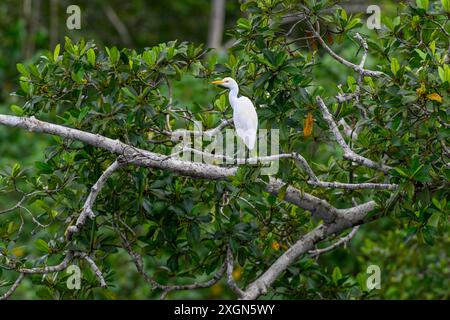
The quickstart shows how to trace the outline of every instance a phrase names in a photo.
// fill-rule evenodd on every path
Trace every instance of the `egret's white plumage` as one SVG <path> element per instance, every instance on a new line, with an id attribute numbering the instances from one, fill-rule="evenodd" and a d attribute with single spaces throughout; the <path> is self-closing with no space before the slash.
<path id="1" fill-rule="evenodd" d="M 254 149 L 256 139 L 258 124 L 258 117 L 254 106 L 251 100 L 244 96 L 238 97 L 239 88 L 237 83 L 234 79 L 227 77 L 222 80 L 211 82 L 214 84 L 218 84 L 227 88 L 230 89 L 229 94 L 229 100 L 233 110 L 233 121 L 238 136 L 242 139 L 249 150 Z"/>

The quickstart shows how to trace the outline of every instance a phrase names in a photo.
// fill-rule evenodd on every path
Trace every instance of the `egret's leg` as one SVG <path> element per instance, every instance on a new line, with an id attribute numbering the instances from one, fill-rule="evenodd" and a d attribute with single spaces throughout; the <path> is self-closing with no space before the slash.
<path id="1" fill-rule="evenodd" d="M 257 150 L 256 146 L 251 150 L 249 150 L 249 158 L 254 159 L 248 162 L 251 164 L 255 164 L 258 162 L 256 161 L 257 155 Z"/>
<path id="2" fill-rule="evenodd" d="M 245 163 L 246 147 L 242 139 L 240 138 L 238 138 L 237 141 L 237 158 L 240 159 L 244 159 L 244 165 Z M 239 161 L 237 161 L 238 163 L 239 165 Z"/>

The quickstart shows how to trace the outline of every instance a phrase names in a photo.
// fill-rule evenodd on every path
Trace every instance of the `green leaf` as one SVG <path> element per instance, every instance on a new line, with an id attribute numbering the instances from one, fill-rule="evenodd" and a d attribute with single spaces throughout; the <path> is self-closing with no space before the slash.
<path id="1" fill-rule="evenodd" d="M 85 70 L 81 69 L 76 72 L 72 72 L 71 75 L 73 81 L 80 84 L 81 83 L 83 82 L 84 75 L 84 71 Z"/>
<path id="2" fill-rule="evenodd" d="M 120 58 L 120 54 L 117 48 L 116 47 L 108 48 L 106 47 L 105 49 L 110 60 L 111 64 L 115 65 L 116 64 L 118 63 Z"/>
<path id="3" fill-rule="evenodd" d="M 391 61 L 391 70 L 394 75 L 398 75 L 397 74 L 400 69 L 400 65 L 397 59 L 396 58 L 392 58 Z"/>
<path id="4" fill-rule="evenodd" d="M 179 264 L 178 260 L 179 258 L 178 254 L 173 254 L 167 261 L 167 265 L 171 270 L 177 272 L 179 268 Z"/>
<path id="5" fill-rule="evenodd" d="M 406 172 L 399 168 L 395 167 L 394 170 L 400 174 L 402 176 L 406 178 L 409 178 L 409 176 Z"/>
<path id="6" fill-rule="evenodd" d="M 30 64 L 28 67 L 32 75 L 33 75 L 37 78 L 40 79 L 41 75 L 38 69 L 34 64 Z"/>
<path id="7" fill-rule="evenodd" d="M 48 244 L 44 240 L 40 239 L 39 239 L 35 241 L 35 247 L 39 250 L 43 252 L 48 253 L 50 252 Z"/>
<path id="8" fill-rule="evenodd" d="M 226 108 L 226 97 L 223 93 L 222 95 L 220 95 L 219 99 L 216 100 L 214 104 L 220 111 L 224 111 Z"/>
<path id="9" fill-rule="evenodd" d="M 403 183 L 403 188 L 405 191 L 408 197 L 412 199 L 415 193 L 415 187 L 413 183 L 412 182 L 408 182 L 404 184 Z"/>
<path id="10" fill-rule="evenodd" d="M 194 244 L 199 242 L 200 240 L 200 230 L 198 224 L 193 224 L 191 227 L 189 235 L 190 236 L 189 240 Z"/>
<path id="11" fill-rule="evenodd" d="M 88 107 L 84 107 L 81 111 L 78 116 L 78 122 L 79 122 L 83 121 L 86 116 L 89 112 L 90 111 L 90 107 L 86 106 Z"/>
<path id="12" fill-rule="evenodd" d="M 448 82 L 450 83 L 450 66 L 446 64 L 442 67 L 438 67 L 438 73 L 440 78 L 443 83 Z"/>
<path id="13" fill-rule="evenodd" d="M 431 50 L 433 55 L 435 55 L 436 49 L 436 41 L 434 40 L 429 44 L 430 50 Z"/>
<path id="14" fill-rule="evenodd" d="M 442 5 L 443 9 L 447 12 L 450 12 L 450 0 L 441 0 Z"/>
<path id="15" fill-rule="evenodd" d="M 174 67 L 175 73 L 175 79 L 176 81 L 180 81 L 182 77 L 182 72 L 179 67 L 175 64 L 172 64 L 173 69 Z"/>
<path id="16" fill-rule="evenodd" d="M 11 111 L 17 115 L 22 116 L 24 114 L 24 110 L 21 107 L 14 104 L 10 106 Z"/>
<path id="17" fill-rule="evenodd" d="M 429 0 L 416 0 L 417 7 L 422 9 L 427 10 L 429 6 Z"/>
<path id="18" fill-rule="evenodd" d="M 90 64 L 90 65 L 95 66 L 96 58 L 95 52 L 91 47 L 87 52 L 87 59 Z"/>
<path id="19" fill-rule="evenodd" d="M 7 232 L 8 234 L 12 234 L 19 228 L 16 228 L 16 226 L 19 227 L 13 222 L 15 221 L 11 221 L 8 223 Z"/>
<path id="20" fill-rule="evenodd" d="M 390 30 L 393 30 L 394 28 L 393 20 L 389 17 L 385 15 L 382 17 L 382 21 L 385 26 Z"/>
<path id="21" fill-rule="evenodd" d="M 346 12 L 345 9 L 341 9 L 340 11 L 340 15 L 342 20 L 347 21 L 348 17 Z"/>
<path id="22" fill-rule="evenodd" d="M 276 66 L 276 56 L 274 52 L 268 49 L 264 49 L 266 50 L 263 50 L 264 57 L 267 65 L 272 66 Z"/>
<path id="23" fill-rule="evenodd" d="M 53 218 L 55 218 L 59 213 L 59 212 L 55 210 L 51 210 L 50 212 L 50 216 Z"/>
<path id="24" fill-rule="evenodd" d="M 145 51 L 143 54 L 143 58 L 145 62 L 148 66 L 154 66 L 157 58 L 156 53 L 152 50 L 150 51 Z"/>
<path id="25" fill-rule="evenodd" d="M 287 59 L 287 55 L 283 52 L 279 52 L 276 56 L 275 61 L 275 65 L 278 66 L 282 66 L 286 60 Z"/>
<path id="26" fill-rule="evenodd" d="M 420 164 L 418 168 L 415 169 L 415 170 L 410 177 L 410 178 L 414 178 L 421 170 L 425 165 L 424 164 Z"/>
<path id="27" fill-rule="evenodd" d="M 443 68 L 442 67 L 438 67 L 438 73 L 440 78 L 442 82 L 443 82 L 447 81 L 445 79 L 445 72 Z"/>
<path id="28" fill-rule="evenodd" d="M 333 283 L 337 284 L 340 279 L 342 278 L 342 274 L 340 269 L 337 265 L 333 270 L 332 277 Z"/>
<path id="29" fill-rule="evenodd" d="M 16 63 L 16 67 L 19 72 L 23 75 L 27 77 L 29 77 L 29 73 L 25 66 L 23 64 L 19 63 L 17 65 Z"/>
<path id="30" fill-rule="evenodd" d="M 193 208 L 191 214 L 194 216 L 200 215 L 204 215 L 209 214 L 209 213 L 211 210 L 209 206 L 204 203 L 197 203 Z"/>
<path id="31" fill-rule="evenodd" d="M 361 19 L 359 18 L 353 18 L 347 25 L 345 28 L 347 29 L 345 30 L 349 30 L 357 27 L 361 25 Z"/>
<path id="32" fill-rule="evenodd" d="M 28 82 L 27 82 L 25 77 L 23 76 L 22 76 L 19 83 L 21 88 L 25 93 L 30 94 L 32 93 L 32 88 Z"/>
<path id="33" fill-rule="evenodd" d="M 241 29 L 248 30 L 252 29 L 251 28 L 251 21 L 247 19 L 243 18 L 239 18 L 237 22 L 237 27 Z"/>
<path id="34" fill-rule="evenodd" d="M 50 288 L 45 287 L 38 289 L 36 292 L 37 297 L 44 300 L 54 300 L 55 298 L 50 291 Z"/>
<path id="35" fill-rule="evenodd" d="M 49 174 L 53 173 L 53 168 L 48 164 L 43 162 L 37 161 L 35 162 L 35 166 L 39 171 L 40 173 Z"/>
<path id="36" fill-rule="evenodd" d="M 426 60 L 426 58 L 427 54 L 419 49 L 415 49 L 416 52 L 418 53 L 422 60 Z"/>
<path id="37" fill-rule="evenodd" d="M 47 212 L 50 212 L 51 210 L 49 206 L 42 200 L 40 199 L 36 199 L 38 200 L 34 201 L 33 205 L 34 205 L 42 209 Z"/>
<path id="38" fill-rule="evenodd" d="M 443 206 L 442 208 L 440 201 L 436 198 L 432 198 L 432 202 L 436 208 L 440 209 L 438 210 L 443 210 Z"/>
<path id="39" fill-rule="evenodd" d="M 254 88 L 258 88 L 259 86 L 263 85 L 272 77 L 272 73 L 270 72 L 265 72 L 265 73 L 258 77 L 254 83 Z"/>
<path id="40" fill-rule="evenodd" d="M 15 178 L 16 177 L 18 176 L 21 170 L 21 167 L 19 163 L 15 163 L 13 167 L 11 172 L 11 176 Z"/>
<path id="41" fill-rule="evenodd" d="M 441 214 L 441 212 L 434 212 L 429 218 L 427 224 L 428 225 L 429 225 L 436 228 L 438 227 L 439 221 Z"/>
<path id="42" fill-rule="evenodd" d="M 126 87 L 122 87 L 121 90 L 124 94 L 134 100 L 135 98 L 136 100 L 136 96 Z"/>
<path id="43" fill-rule="evenodd" d="M 60 44 L 57 44 L 54 50 L 53 57 L 53 61 L 56 62 L 59 56 L 60 50 Z"/>

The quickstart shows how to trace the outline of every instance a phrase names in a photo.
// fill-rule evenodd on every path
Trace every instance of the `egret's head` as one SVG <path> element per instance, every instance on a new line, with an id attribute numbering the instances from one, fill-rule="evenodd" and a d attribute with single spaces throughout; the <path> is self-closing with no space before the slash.
<path id="1" fill-rule="evenodd" d="M 230 89 L 236 88 L 238 87 L 237 83 L 233 78 L 229 77 L 226 77 L 221 80 L 219 80 L 211 82 L 212 84 L 216 84 L 224 87 Z"/>

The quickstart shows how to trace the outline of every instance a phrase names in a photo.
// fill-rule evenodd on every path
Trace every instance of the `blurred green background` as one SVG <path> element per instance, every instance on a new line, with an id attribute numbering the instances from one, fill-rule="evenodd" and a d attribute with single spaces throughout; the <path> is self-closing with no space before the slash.
<path id="1" fill-rule="evenodd" d="M 234 27 L 238 18 L 243 16 L 239 1 L 229 0 L 218 1 L 210 0 L 152 0 L 110 1 L 88 0 L 81 1 L 33 0 L 1 0 L 0 5 L 0 113 L 11 114 L 9 105 L 21 103 L 13 94 L 17 86 L 19 75 L 16 68 L 18 62 L 32 61 L 47 50 L 51 50 L 67 36 L 75 40 L 82 37 L 88 40 L 93 39 L 100 46 L 130 47 L 138 50 L 171 40 L 190 41 L 218 49 L 212 53 L 218 56 L 219 61 L 226 59 L 227 49 L 234 41 L 226 31 Z M 372 291 L 370 298 L 393 299 L 448 299 L 450 286 L 449 249 L 450 242 L 448 238 L 430 247 L 418 239 L 407 237 L 406 231 L 398 231 L 399 226 L 389 220 L 382 220 L 368 226 L 364 226 L 347 248 L 341 248 L 320 257 L 320 263 L 332 272 L 335 266 L 339 265 L 343 274 L 364 274 L 368 265 L 374 264 L 380 266 L 382 273 L 381 289 Z M 32 172 L 34 162 L 43 159 L 45 149 L 51 137 L 0 126 L 0 170 L 8 171 L 17 162 Z M 116 294 L 105 298 L 145 299 L 150 297 L 149 289 L 142 281 L 127 257 L 114 256 L 115 259 L 125 259 L 121 269 L 113 272 L 118 286 L 111 289 Z M 193 78 L 188 78 L 174 85 L 174 97 L 183 103 L 211 104 L 215 91 L 206 91 L 202 83 Z M 333 63 L 329 56 L 324 56 L 316 73 L 317 82 L 333 92 L 337 84 L 346 80 L 347 70 L 343 67 Z M 189 292 L 177 292 L 169 298 L 228 298 L 234 296 L 220 283 L 211 288 Z M 68 5 L 78 5 L 81 9 L 81 30 L 67 30 L 66 20 L 70 16 L 66 12 Z M 13 297 L 29 299 L 46 296 L 38 293 L 40 288 L 26 279 Z M 365 19 L 366 1 L 346 1 L 344 7 L 351 13 L 361 13 Z M 398 1 L 377 1 L 382 8 L 382 14 L 395 16 Z M 17 199 L 3 197 L 0 201 L 0 211 Z M 353 48 L 341 47 L 343 56 L 351 56 Z M 370 59 L 368 65 L 376 65 L 377 61 Z M 218 36 L 212 35 L 213 30 L 218 30 Z M 223 17 L 223 24 L 219 21 L 218 17 Z M 220 25 L 213 27 L 214 21 Z"/>

